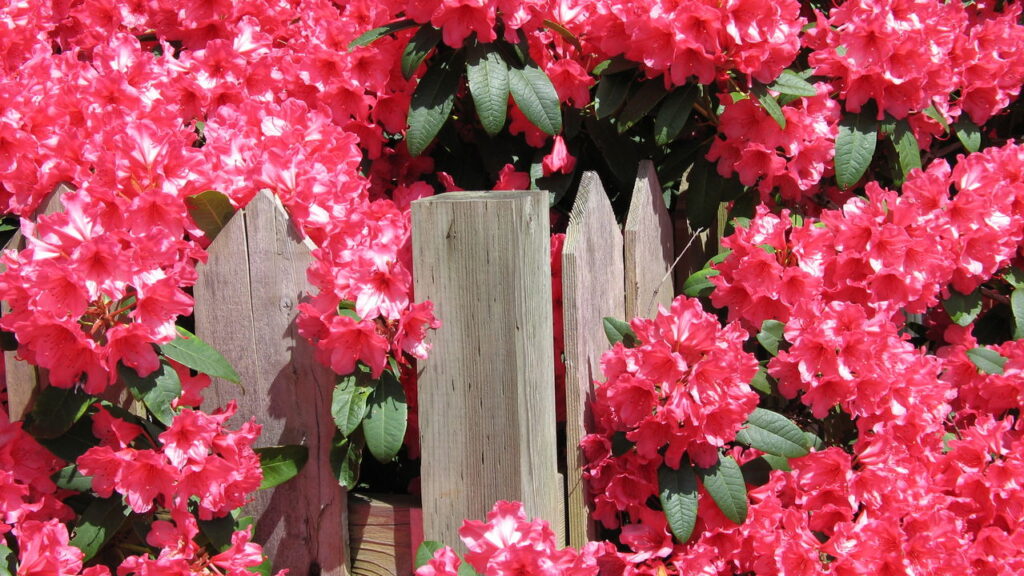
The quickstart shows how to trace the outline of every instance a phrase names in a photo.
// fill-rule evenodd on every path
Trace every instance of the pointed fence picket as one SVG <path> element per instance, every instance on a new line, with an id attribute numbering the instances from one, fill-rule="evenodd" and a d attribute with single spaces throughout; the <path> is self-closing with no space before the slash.
<path id="1" fill-rule="evenodd" d="M 464 518 L 482 518 L 496 499 L 524 499 L 529 514 L 548 518 L 565 543 L 577 546 L 600 535 L 589 516 L 579 443 L 591 421 L 587 406 L 600 375 L 600 355 L 609 348 L 601 319 L 652 315 L 669 303 L 686 278 L 717 251 L 718 231 L 691 231 L 678 211 L 670 218 L 651 162 L 641 162 L 622 232 L 597 174 L 584 174 L 571 214 L 562 257 L 567 419 L 563 446 L 557 447 L 553 387 L 552 323 L 547 196 L 544 192 L 483 192 L 441 195 L 413 203 L 413 248 L 417 298 L 433 300 L 442 328 L 430 336 L 435 348 L 419 373 L 423 509 L 412 499 L 371 498 L 347 494 L 339 487 L 328 463 L 333 433 L 330 405 L 335 376 L 315 361 L 312 347 L 296 331 L 297 305 L 310 288 L 305 273 L 311 259 L 310 244 L 295 232 L 278 200 L 264 191 L 228 222 L 211 246 L 194 290 L 196 334 L 219 349 L 241 375 L 241 385 L 217 380 L 206 393 L 208 405 L 221 406 L 235 398 L 240 406 L 233 425 L 254 418 L 264 426 L 260 445 L 301 444 L 309 448 L 309 461 L 296 480 L 259 493 L 245 511 L 257 520 L 256 540 L 264 545 L 276 568 L 289 568 L 294 576 L 408 575 L 417 543 L 425 537 L 459 546 L 457 531 Z M 39 384 L 35 369 L 6 352 L 6 375 L 13 419 L 23 417 Z M 39 213 L 61 209 L 56 196 Z M 556 453 L 566 454 L 565 469 L 558 473 Z M 7 247 L 23 246 L 17 237 Z"/>

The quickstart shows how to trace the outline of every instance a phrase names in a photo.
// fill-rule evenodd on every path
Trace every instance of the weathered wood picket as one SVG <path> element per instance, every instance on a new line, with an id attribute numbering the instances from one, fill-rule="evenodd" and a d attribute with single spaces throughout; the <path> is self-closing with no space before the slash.
<path id="1" fill-rule="evenodd" d="M 259 492 L 246 511 L 257 518 L 256 540 L 264 544 L 277 569 L 290 568 L 292 576 L 409 574 L 416 545 L 424 538 L 459 546 L 457 530 L 464 518 L 482 518 L 498 498 L 523 500 L 529 514 L 549 519 L 564 543 L 578 546 L 596 535 L 586 509 L 585 488 L 578 473 L 583 459 L 577 447 L 588 425 L 587 402 L 600 375 L 599 357 L 608 347 L 601 318 L 651 315 L 669 303 L 681 281 L 717 250 L 717 235 L 704 232 L 695 238 L 681 217 L 669 218 L 652 163 L 642 162 L 622 233 L 597 174 L 584 174 L 570 218 L 563 254 L 563 293 L 567 420 L 564 446 L 557 447 L 554 402 L 548 208 L 547 194 L 539 191 L 450 193 L 413 203 L 413 250 L 417 298 L 432 300 L 444 326 L 432 335 L 433 354 L 419 366 L 423 509 L 414 498 L 381 498 L 344 494 L 330 470 L 329 453 L 333 431 L 330 407 L 334 376 L 314 360 L 312 347 L 295 331 L 298 302 L 308 290 L 309 245 L 296 234 L 278 200 L 264 191 L 230 220 L 212 245 L 194 290 L 196 333 L 219 349 L 242 376 L 242 386 L 217 380 L 206 395 L 210 404 L 220 406 L 235 398 L 240 406 L 233 425 L 254 417 L 264 426 L 260 445 L 304 444 L 311 455 L 299 477 L 272 490 Z M 44 376 L 7 352 L 6 374 L 13 419 L 21 419 Z M 557 471 L 557 453 L 567 454 L 564 475 Z M 42 211 L 61 209 L 55 198 Z"/>

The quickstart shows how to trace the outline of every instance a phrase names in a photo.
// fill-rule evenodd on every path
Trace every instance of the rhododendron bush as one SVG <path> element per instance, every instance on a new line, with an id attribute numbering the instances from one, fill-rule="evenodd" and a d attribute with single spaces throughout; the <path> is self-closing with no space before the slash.
<path id="1" fill-rule="evenodd" d="M 1024 157 L 1021 135 L 1024 34 L 1020 3 L 987 1 L 853 0 L 829 6 L 794 0 L 420 0 L 70 1 L 23 0 L 0 7 L 0 232 L 22 238 L 4 252 L 0 286 L 6 347 L 45 371 L 49 383 L 23 423 L 0 414 L 0 574 L 234 574 L 270 570 L 240 508 L 256 489 L 286 481 L 304 461 L 301 446 L 253 450 L 260 423 L 227 426 L 235 406 L 209 406 L 201 396 L 211 377 L 238 379 L 215 348 L 189 332 L 196 270 L 227 217 L 267 190 L 315 249 L 297 325 L 338 378 L 332 404 L 339 483 L 356 487 L 364 452 L 383 464 L 418 456 L 415 362 L 429 354 L 428 333 L 444 321 L 412 294 L 409 205 L 416 199 L 452 190 L 538 188 L 550 191 L 555 228 L 561 227 L 583 170 L 597 170 L 617 207 L 625 207 L 639 159 L 653 159 L 669 206 L 682 206 L 692 230 L 710 229 L 725 215 L 721 253 L 684 285 L 685 294 L 652 318 L 605 322 L 612 342 L 592 406 L 593 428 L 580 446 L 590 463 L 582 471 L 607 542 L 559 551 L 549 529 L 509 502 L 497 504 L 486 524 L 466 523 L 466 563 L 440 547 L 424 573 L 690 574 L 1018 573 L 1024 570 L 1024 425 L 1019 420 L 1024 391 Z M 58 188 L 60 211 L 40 213 Z"/>

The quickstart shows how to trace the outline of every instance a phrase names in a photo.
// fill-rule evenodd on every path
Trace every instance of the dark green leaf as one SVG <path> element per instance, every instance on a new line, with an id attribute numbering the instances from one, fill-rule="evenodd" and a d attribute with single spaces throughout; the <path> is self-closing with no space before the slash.
<path id="1" fill-rule="evenodd" d="M 762 322 L 761 330 L 756 337 L 759 343 L 773 356 L 777 356 L 780 344 L 784 339 L 783 335 L 785 324 L 776 320 L 769 319 Z"/>
<path id="2" fill-rule="evenodd" d="M 772 389 L 771 382 L 769 381 L 767 371 L 762 367 L 759 368 L 752 380 L 750 384 L 753 388 L 765 394 L 772 394 Z"/>
<path id="3" fill-rule="evenodd" d="M 427 564 L 428 561 L 433 558 L 434 553 L 445 546 L 440 542 L 427 540 L 421 543 L 416 552 L 414 568 L 419 568 Z"/>
<path id="4" fill-rule="evenodd" d="M 807 440 L 808 445 L 814 449 L 819 451 L 824 449 L 825 445 L 823 439 L 817 435 L 809 431 L 805 431 L 805 436 Z"/>
<path id="5" fill-rule="evenodd" d="M 612 173 L 614 186 L 623 189 L 632 189 L 637 172 L 637 166 L 640 160 L 637 148 L 629 145 L 624 146 L 621 137 L 610 122 L 597 120 L 594 116 L 588 115 L 584 121 L 587 132 L 594 144 L 600 152 Z"/>
<path id="6" fill-rule="evenodd" d="M 933 104 L 923 111 L 925 115 L 931 118 L 940 124 L 945 131 L 948 132 L 950 127 L 945 117 L 938 110 Z"/>
<path id="7" fill-rule="evenodd" d="M 687 296 L 693 298 L 710 296 L 716 286 L 708 279 L 719 274 L 718 271 L 708 267 L 697 271 L 688 277 L 684 282 L 682 289 L 683 293 Z"/>
<path id="8" fill-rule="evenodd" d="M 89 407 L 97 399 L 76 388 L 61 388 L 54 386 L 49 386 L 38 393 L 31 415 L 31 421 L 27 427 L 28 431 L 37 438 L 44 438 L 51 439 L 59 437 L 70 429 L 85 414 Z"/>
<path id="9" fill-rule="evenodd" d="M 957 137 L 968 152 L 977 152 L 981 147 L 982 136 L 979 127 L 975 124 L 965 115 L 961 115 L 954 127 Z"/>
<path id="10" fill-rule="evenodd" d="M 635 333 L 627 322 L 613 317 L 603 317 L 603 327 L 610 344 L 613 345 L 621 341 L 624 347 L 629 348 L 636 347 L 639 343 Z"/>
<path id="11" fill-rule="evenodd" d="M 84 511 L 75 526 L 69 543 L 82 550 L 86 562 L 96 555 L 102 548 L 120 529 L 130 513 L 130 509 L 124 504 L 120 495 L 115 495 L 109 498 L 94 500 Z"/>
<path id="12" fill-rule="evenodd" d="M 348 50 L 350 51 L 357 47 L 368 45 L 377 40 L 383 37 L 405 29 L 419 25 L 413 19 L 403 19 L 368 31 L 355 38 L 348 46 Z"/>
<path id="13" fill-rule="evenodd" d="M 215 518 L 210 520 L 198 520 L 198 527 L 202 534 L 208 539 L 210 543 L 218 552 L 222 552 L 231 546 L 231 539 L 235 531 L 236 525 L 235 519 L 230 513 L 219 518 Z"/>
<path id="14" fill-rule="evenodd" d="M 598 63 L 591 72 L 593 76 L 612 75 L 627 71 L 636 70 L 638 64 L 621 56 L 618 56 Z"/>
<path id="15" fill-rule="evenodd" d="M 0 540 L 0 576 L 15 576 L 16 572 L 16 556 L 13 552 L 13 550 L 4 544 L 2 540 Z"/>
<path id="16" fill-rule="evenodd" d="M 270 576 L 273 572 L 271 559 L 269 557 L 265 557 L 262 563 L 254 567 L 249 567 L 245 569 L 251 573 L 258 574 L 262 576 Z"/>
<path id="17" fill-rule="evenodd" d="M 789 465 L 788 458 L 783 457 L 770 454 L 763 454 L 760 458 L 764 459 L 772 468 L 772 469 L 786 471 L 790 471 L 791 469 Z M 810 442 L 809 437 L 808 440 Z"/>
<path id="18" fill-rule="evenodd" d="M 904 180 L 911 170 L 922 166 L 919 146 L 917 140 L 907 124 L 906 120 L 899 120 L 895 125 L 890 137 L 896 150 L 901 172 Z"/>
<path id="19" fill-rule="evenodd" d="M 187 330 L 179 326 L 177 330 L 179 334 L 178 338 L 159 347 L 163 355 L 187 367 L 208 375 L 237 383 L 241 380 L 239 376 L 227 360 L 214 348 Z"/>
<path id="20" fill-rule="evenodd" d="M 771 86 L 771 89 L 782 94 L 800 97 L 814 97 L 817 93 L 815 87 L 799 75 L 788 69 L 782 72 L 781 74 Z"/>
<path id="21" fill-rule="evenodd" d="M 1013 338 L 1016 340 L 1024 339 L 1024 287 L 1018 286 L 1013 291 L 1010 297 L 1011 307 L 1014 318 L 1014 331 Z"/>
<path id="22" fill-rule="evenodd" d="M 865 109 L 858 113 L 846 113 L 841 119 L 835 147 L 835 169 L 837 182 L 841 188 L 847 189 L 855 185 L 865 173 L 870 164 L 876 148 L 878 123 L 870 109 Z"/>
<path id="23" fill-rule="evenodd" d="M 520 110 L 533 125 L 551 136 L 560 133 L 562 129 L 562 119 L 559 99 L 554 87 L 547 75 L 535 63 L 528 62 L 522 67 L 513 67 L 509 69 L 509 89 L 516 104 Z"/>
<path id="24" fill-rule="evenodd" d="M 968 350 L 966 353 L 969 358 L 981 372 L 992 375 L 1003 374 L 1007 359 L 994 350 L 986 348 L 978 347 Z"/>
<path id="25" fill-rule="evenodd" d="M 719 205 L 722 201 L 722 195 L 725 181 L 718 173 L 714 165 L 700 157 L 694 164 L 688 175 L 688 184 L 683 196 L 685 204 L 686 216 L 691 225 L 691 229 L 710 228 L 717 222 Z"/>
<path id="26" fill-rule="evenodd" d="M 454 105 L 455 96 L 458 89 L 462 73 L 461 62 L 459 56 L 453 56 L 447 60 L 435 63 L 427 69 L 414 91 L 410 104 L 406 137 L 409 152 L 414 156 L 420 155 L 434 139 L 448 118 Z"/>
<path id="27" fill-rule="evenodd" d="M 68 430 L 68 431 L 56 438 L 36 437 L 37 441 L 45 448 L 58 457 L 68 462 L 72 462 L 93 447 L 99 444 L 92 432 L 91 419 L 81 419 Z"/>
<path id="28" fill-rule="evenodd" d="M 943 306 L 953 322 L 960 326 L 969 326 L 978 316 L 982 310 L 982 296 L 980 290 L 975 290 L 971 294 L 965 295 L 953 290 L 949 298 L 943 302 Z"/>
<path id="29" fill-rule="evenodd" d="M 402 445 L 407 425 L 407 408 L 405 394 L 400 382 L 390 372 L 384 372 L 378 384 L 368 400 L 368 413 L 362 425 L 367 447 L 372 455 L 380 462 L 386 463 L 394 459 Z"/>
<path id="30" fill-rule="evenodd" d="M 71 464 L 56 472 L 52 478 L 57 487 L 64 490 L 70 490 L 78 492 L 86 492 L 91 490 L 92 486 L 92 481 L 91 477 L 82 475 L 75 464 Z"/>
<path id="31" fill-rule="evenodd" d="M 596 117 L 602 119 L 613 115 L 624 103 L 633 84 L 633 73 L 601 76 L 598 80 L 594 101 Z"/>
<path id="32" fill-rule="evenodd" d="M 441 38 L 441 31 L 428 24 L 421 27 L 410 40 L 403 52 L 401 60 L 401 68 L 403 76 L 406 80 L 411 79 L 419 67 L 439 42 Z"/>
<path id="33" fill-rule="evenodd" d="M 489 135 L 495 136 L 503 129 L 506 122 L 509 96 L 509 67 L 493 44 L 477 44 L 469 49 L 466 69 L 469 88 L 481 124 Z"/>
<path id="34" fill-rule="evenodd" d="M 629 98 L 624 108 L 618 118 L 618 129 L 620 133 L 624 132 L 650 113 L 668 94 L 660 80 L 645 81 Z"/>
<path id="35" fill-rule="evenodd" d="M 745 521 L 747 514 L 747 492 L 741 469 L 734 459 L 728 456 L 722 456 L 716 464 L 709 468 L 697 468 L 697 472 L 701 479 L 705 488 L 724 515 L 736 524 L 741 524 Z"/>
<path id="36" fill-rule="evenodd" d="M 769 462 L 762 457 L 758 457 L 748 461 L 741 466 L 741 471 L 743 475 L 745 483 L 756 486 L 760 486 L 766 484 L 770 478 L 770 473 L 773 469 Z"/>
<path id="37" fill-rule="evenodd" d="M 457 572 L 457 576 L 480 576 L 472 566 L 468 562 L 464 562 L 460 564 Z"/>
<path id="38" fill-rule="evenodd" d="M 663 464 L 658 471 L 659 489 L 659 500 L 673 534 L 679 542 L 684 543 L 690 539 L 696 522 L 698 507 L 698 495 L 696 478 L 693 468 L 688 460 L 684 458 L 678 470 L 674 470 Z"/>
<path id="39" fill-rule="evenodd" d="M 298 475 L 307 461 L 309 456 L 308 447 L 301 445 L 281 445 L 257 448 L 255 450 L 260 459 L 263 476 L 259 489 L 266 489 L 282 484 Z"/>
<path id="40" fill-rule="evenodd" d="M 654 127 L 655 139 L 658 145 L 665 146 L 677 139 L 689 118 L 696 100 L 699 94 L 699 86 L 695 84 L 689 84 L 684 87 L 676 89 L 667 96 L 662 103 L 655 117 Z"/>
<path id="41" fill-rule="evenodd" d="M 765 86 L 758 84 L 753 87 L 752 93 L 754 94 L 764 110 L 771 116 L 782 129 L 786 129 L 786 119 L 781 108 L 774 96 L 769 93 Z"/>
<path id="42" fill-rule="evenodd" d="M 226 225 L 235 212 L 235 210 L 227 196 L 215 190 L 208 190 L 198 194 L 189 196 L 185 199 L 189 214 L 197 226 L 203 231 L 207 238 L 213 240 Z"/>
<path id="43" fill-rule="evenodd" d="M 335 476 L 340 486 L 350 490 L 354 489 L 358 482 L 360 470 L 365 444 L 361 429 L 357 429 L 350 437 L 342 437 L 339 430 L 335 432 L 330 454 L 330 463 Z"/>
<path id="44" fill-rule="evenodd" d="M 755 408 L 742 428 L 737 432 L 736 439 L 739 442 L 766 453 L 789 458 L 804 456 L 808 453 L 809 444 L 802 430 L 793 422 L 781 414 L 760 408 Z"/>
<path id="45" fill-rule="evenodd" d="M 118 363 L 118 371 L 121 378 L 135 399 L 143 403 L 152 415 L 166 426 L 170 426 L 176 414 L 170 403 L 181 396 L 182 390 L 180 379 L 176 371 L 165 361 L 161 361 L 158 369 L 144 378 L 139 377 L 135 370 L 122 364 Z"/>
<path id="46" fill-rule="evenodd" d="M 373 391 L 373 386 L 366 383 L 368 378 L 360 372 L 352 375 L 341 377 L 333 392 L 331 412 L 334 421 L 342 435 L 349 436 L 361 424 L 367 413 L 367 400 Z"/>
<path id="47" fill-rule="evenodd" d="M 1016 267 L 1010 267 L 1004 272 L 1003 277 L 1011 286 L 1018 287 L 1024 286 L 1024 270 Z"/>

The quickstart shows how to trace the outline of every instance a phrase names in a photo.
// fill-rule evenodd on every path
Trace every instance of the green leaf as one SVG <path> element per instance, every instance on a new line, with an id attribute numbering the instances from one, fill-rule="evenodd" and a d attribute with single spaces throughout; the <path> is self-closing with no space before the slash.
<path id="1" fill-rule="evenodd" d="M 490 136 L 495 136 L 503 129 L 506 122 L 509 96 L 509 68 L 494 44 L 477 44 L 469 49 L 466 69 L 469 88 L 481 125 Z"/>
<path id="2" fill-rule="evenodd" d="M 870 110 L 866 109 L 856 114 L 847 113 L 841 119 L 835 147 L 835 169 L 837 182 L 841 188 L 847 189 L 855 185 L 865 173 L 870 164 L 876 148 L 878 123 Z"/>
<path id="3" fill-rule="evenodd" d="M 658 471 L 659 489 L 659 500 L 673 534 L 679 542 L 684 543 L 690 539 L 696 523 L 698 508 L 698 495 L 696 477 L 693 468 L 688 460 L 684 458 L 678 470 L 674 470 L 663 464 Z"/>
<path id="4" fill-rule="evenodd" d="M 1024 270 L 1016 267 L 1008 267 L 1003 275 L 1003 279 L 1011 285 L 1016 288 L 1024 286 Z"/>
<path id="5" fill-rule="evenodd" d="M 722 456 L 716 464 L 709 468 L 696 468 L 697 472 L 701 479 L 705 488 L 724 515 L 736 524 L 741 524 L 745 521 L 747 514 L 747 492 L 741 469 L 734 459 L 728 456 Z"/>
<path id="6" fill-rule="evenodd" d="M 685 203 L 686 215 L 692 229 L 709 228 L 717 223 L 718 210 L 722 200 L 723 188 L 725 188 L 725 181 L 718 173 L 714 165 L 700 157 L 694 164 L 688 175 L 688 184 L 683 197 Z"/>
<path id="7" fill-rule="evenodd" d="M 893 131 L 890 133 L 890 138 L 896 150 L 901 172 L 904 180 L 911 170 L 922 167 L 919 145 L 916 138 L 905 120 L 901 120 L 895 124 Z"/>
<path id="8" fill-rule="evenodd" d="M 414 568 L 419 568 L 427 564 L 428 561 L 433 558 L 434 553 L 445 546 L 440 542 L 427 540 L 422 542 L 416 551 Z"/>
<path id="9" fill-rule="evenodd" d="M 464 562 L 459 565 L 457 576 L 481 576 L 468 562 Z"/>
<path id="10" fill-rule="evenodd" d="M 406 80 L 411 79 L 419 67 L 431 52 L 437 45 L 441 39 L 441 31 L 428 24 L 421 27 L 414 35 L 404 49 L 401 60 L 401 68 L 403 76 Z"/>
<path id="11" fill-rule="evenodd" d="M 246 568 L 246 571 L 263 576 L 269 576 L 273 573 L 272 566 L 272 562 L 269 557 L 265 557 L 263 561 L 258 566 Z"/>
<path id="12" fill-rule="evenodd" d="M 949 315 L 953 322 L 960 326 L 968 326 L 978 317 L 982 310 L 982 296 L 980 290 L 975 290 L 971 294 L 965 295 L 953 290 L 949 298 L 943 302 L 943 307 Z"/>
<path id="13" fill-rule="evenodd" d="M 603 327 L 610 344 L 613 345 L 621 341 L 624 347 L 629 348 L 635 348 L 639 343 L 636 334 L 627 322 L 613 317 L 603 317 Z"/>
<path id="14" fill-rule="evenodd" d="M 515 103 L 528 120 L 545 133 L 552 135 L 560 133 L 562 129 L 562 120 L 559 99 L 554 87 L 547 75 L 535 63 L 529 62 L 521 67 L 513 67 L 509 69 L 509 88 Z"/>
<path id="15" fill-rule="evenodd" d="M 210 543 L 218 552 L 222 552 L 231 546 L 231 539 L 235 531 L 236 525 L 236 520 L 230 513 L 219 518 L 215 518 L 210 520 L 198 520 L 198 527 L 202 534 L 208 539 Z"/>
<path id="16" fill-rule="evenodd" d="M 78 492 L 89 492 L 92 488 L 92 481 L 91 477 L 82 475 L 75 464 L 71 464 L 66 466 L 54 474 L 52 478 L 57 487 L 63 490 L 70 490 Z"/>
<path id="17" fill-rule="evenodd" d="M 95 556 L 110 539 L 120 530 L 130 513 L 130 509 L 124 504 L 120 494 L 104 499 L 97 499 L 92 501 L 82 514 L 75 526 L 69 543 L 82 550 L 86 562 Z"/>
<path id="18" fill-rule="evenodd" d="M 99 442 L 92 433 L 91 419 L 81 419 L 65 433 L 55 438 L 36 437 L 37 441 L 44 447 L 52 453 L 63 460 L 73 462 L 92 447 L 97 446 Z"/>
<path id="19" fill-rule="evenodd" d="M 621 56 L 617 56 L 601 62 L 593 67 L 591 74 L 595 76 L 612 75 L 627 71 L 637 70 L 638 64 Z"/>
<path id="20" fill-rule="evenodd" d="M 420 80 L 412 95 L 408 116 L 408 128 L 406 134 L 407 143 L 410 154 L 414 156 L 420 155 L 434 139 L 450 115 L 462 74 L 461 58 L 456 54 L 446 60 L 429 67 Z"/>
<path id="21" fill-rule="evenodd" d="M 4 544 L 2 540 L 0 540 L 0 576 L 16 576 L 16 556 L 13 552 L 13 550 Z"/>
<path id="22" fill-rule="evenodd" d="M 49 386 L 38 393 L 31 415 L 31 421 L 27 427 L 28 432 L 37 438 L 53 439 L 62 435 L 78 422 L 96 399 L 75 388 L 61 388 L 53 386 Z"/>
<path id="23" fill-rule="evenodd" d="M 791 471 L 791 467 L 789 465 L 788 458 L 783 457 L 770 454 L 764 454 L 759 457 L 763 459 L 773 468 L 771 469 L 786 471 Z"/>
<path id="24" fill-rule="evenodd" d="M 556 32 L 579 52 L 582 53 L 583 49 L 577 37 L 569 30 L 561 24 L 549 19 L 544 19 L 543 22 L 544 26 Z"/>
<path id="25" fill-rule="evenodd" d="M 403 19 L 368 31 L 362 34 L 350 42 L 347 48 L 350 51 L 358 47 L 365 46 L 381 38 L 402 30 L 410 28 L 418 25 L 413 19 Z"/>
<path id="26" fill-rule="evenodd" d="M 708 267 L 697 271 L 688 277 L 684 282 L 682 289 L 683 293 L 687 296 L 693 298 L 710 296 L 716 286 L 708 279 L 719 274 L 719 271 Z"/>
<path id="27" fill-rule="evenodd" d="M 226 194 L 213 190 L 208 190 L 201 193 L 186 197 L 185 201 L 191 218 L 210 240 L 213 240 L 226 225 L 235 212 L 235 210 Z"/>
<path id="28" fill-rule="evenodd" d="M 938 110 L 933 104 L 927 108 L 923 110 L 924 114 L 931 118 L 940 124 L 945 131 L 948 132 L 950 127 L 946 119 Z"/>
<path id="29" fill-rule="evenodd" d="M 602 75 L 598 80 L 594 101 L 596 118 L 601 119 L 612 116 L 624 103 L 633 84 L 633 73 Z"/>
<path id="30" fill-rule="evenodd" d="M 368 377 L 360 372 L 352 375 L 341 377 L 333 392 L 331 411 L 332 417 L 340 432 L 346 437 L 352 434 L 362 422 L 367 413 L 367 401 L 373 390 L 373 386 L 364 384 Z"/>
<path id="31" fill-rule="evenodd" d="M 769 462 L 762 457 L 758 457 L 744 463 L 741 468 L 745 483 L 756 486 L 760 486 L 766 484 L 770 479 L 770 473 L 773 469 Z"/>
<path id="32" fill-rule="evenodd" d="M 379 462 L 386 463 L 394 459 L 402 445 L 407 425 L 407 408 L 405 394 L 400 382 L 390 372 L 384 372 L 368 402 L 369 409 L 362 426 L 367 446 L 370 452 Z"/>
<path id="33" fill-rule="evenodd" d="M 981 372 L 992 375 L 1003 374 L 1007 358 L 1003 357 L 996 351 L 988 348 L 976 347 L 965 352 L 969 358 Z"/>
<path id="34" fill-rule="evenodd" d="M 650 113 L 668 94 L 660 80 L 646 81 L 630 96 L 618 118 L 618 131 L 621 133 L 626 131 Z"/>
<path id="35" fill-rule="evenodd" d="M 786 69 L 781 74 L 771 86 L 771 89 L 782 94 L 800 97 L 811 97 L 816 96 L 817 92 L 815 87 L 795 72 Z"/>
<path id="36" fill-rule="evenodd" d="M 332 470 L 340 486 L 350 490 L 354 489 L 358 482 L 365 443 L 361 429 L 357 429 L 350 437 L 343 437 L 339 431 L 335 432 L 330 453 L 330 462 Z"/>
<path id="37" fill-rule="evenodd" d="M 786 119 L 781 108 L 774 96 L 769 93 L 766 87 L 760 84 L 756 84 L 752 90 L 752 92 L 757 98 L 762 107 L 776 122 L 782 129 L 786 129 Z"/>
<path id="38" fill-rule="evenodd" d="M 982 138 L 979 127 L 975 124 L 965 115 L 961 115 L 954 127 L 957 137 L 968 152 L 976 152 L 981 148 Z"/>
<path id="39" fill-rule="evenodd" d="M 179 334 L 178 338 L 159 347 L 163 355 L 187 367 L 210 376 L 224 379 L 236 383 L 240 382 L 240 377 L 227 360 L 214 348 L 187 330 L 179 326 L 177 330 Z"/>
<path id="40" fill-rule="evenodd" d="M 1014 331 L 1013 338 L 1016 340 L 1024 339 L 1024 287 L 1018 286 L 1013 291 L 1010 297 L 1011 307 L 1014 319 Z"/>
<path id="41" fill-rule="evenodd" d="M 809 445 L 806 437 L 801 429 L 789 419 L 778 413 L 760 408 L 755 408 L 742 428 L 737 432 L 736 439 L 739 442 L 766 453 L 789 458 L 801 457 L 808 453 Z"/>
<path id="42" fill-rule="evenodd" d="M 768 319 L 762 322 L 761 330 L 756 337 L 759 343 L 773 356 L 777 356 L 780 344 L 784 339 L 783 331 L 784 333 L 785 324 L 776 320 Z"/>
<path id="43" fill-rule="evenodd" d="M 772 387 L 768 377 L 767 371 L 762 366 L 758 370 L 750 383 L 751 387 L 765 394 L 772 394 Z"/>
<path id="44" fill-rule="evenodd" d="M 177 373 L 168 362 L 162 360 L 158 369 L 143 378 L 138 376 L 135 370 L 120 363 L 118 365 L 118 371 L 121 378 L 135 399 L 143 403 L 149 411 L 155 418 L 166 426 L 170 426 L 176 414 L 171 404 L 176 399 L 181 396 L 182 390 L 180 379 Z"/>
<path id="45" fill-rule="evenodd" d="M 308 447 L 301 445 L 279 445 L 266 447 L 256 448 L 255 452 L 259 455 L 263 476 L 259 489 L 266 489 L 282 484 L 298 475 L 307 461 L 309 456 Z"/>

